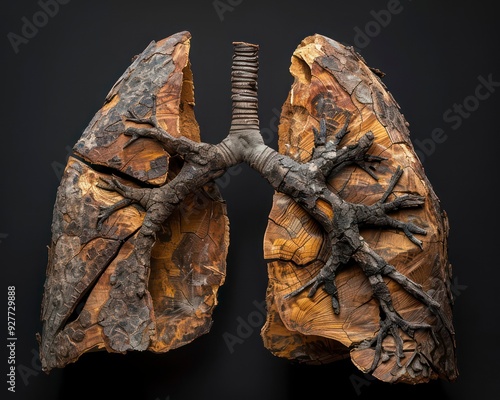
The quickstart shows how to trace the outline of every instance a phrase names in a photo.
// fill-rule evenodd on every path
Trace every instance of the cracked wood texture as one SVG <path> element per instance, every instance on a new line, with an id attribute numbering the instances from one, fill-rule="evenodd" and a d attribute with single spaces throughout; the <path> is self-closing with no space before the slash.
<path id="1" fill-rule="evenodd" d="M 175 137 L 183 136 L 197 142 L 201 139 L 194 115 L 194 91 L 188 56 L 191 36 L 188 32 L 180 32 L 158 42 L 152 42 L 132 63 L 110 91 L 103 106 L 96 114 L 74 147 L 75 157 L 70 157 L 58 189 L 53 213 L 52 232 L 42 306 L 42 334 L 38 335 L 42 368 L 45 372 L 73 363 L 85 352 L 100 350 L 123 353 L 129 350 L 148 350 L 161 353 L 186 344 L 210 330 L 212 312 L 217 303 L 218 288 L 224 283 L 229 234 L 226 207 L 215 184 L 209 183 L 188 195 L 164 223 L 154 239 L 138 242 L 138 236 L 145 217 L 145 209 L 135 204 L 126 204 L 109 215 L 97 229 L 102 211 L 126 199 L 116 192 L 103 189 L 98 183 L 112 175 L 122 183 L 134 187 L 156 187 L 172 180 L 180 170 L 183 160 L 176 154 L 170 154 L 155 140 L 142 138 L 132 141 L 123 132 L 134 124 L 133 119 L 155 117 L 161 127 Z M 134 270 L 134 260 L 148 259 L 146 267 L 139 271 Z M 137 292 L 129 292 L 135 285 Z"/>
<path id="2" fill-rule="evenodd" d="M 364 60 L 351 48 L 320 35 L 313 35 L 303 40 L 292 55 L 290 71 L 294 79 L 289 95 L 282 109 L 279 130 L 279 151 L 302 163 L 310 160 L 314 146 L 314 128 L 318 127 L 322 118 L 326 121 L 327 140 L 333 140 L 333 135 L 348 121 L 348 132 L 338 147 L 353 145 L 370 130 L 375 138 L 368 154 L 385 158 L 382 162 L 371 162 L 369 167 L 376 179 L 360 167 L 349 165 L 335 170 L 328 179 L 328 188 L 346 201 L 368 205 L 376 203 L 382 196 L 399 165 L 404 173 L 387 200 L 406 194 L 421 195 L 426 199 L 422 207 L 397 211 L 391 214 L 395 219 L 414 223 L 428 232 L 422 237 L 422 249 L 410 241 L 401 230 L 362 227 L 360 233 L 369 245 L 398 271 L 420 285 L 440 305 L 442 314 L 448 321 L 444 323 L 423 304 L 389 278 L 384 278 L 398 313 L 407 321 L 429 324 L 433 329 L 417 329 L 413 338 L 403 333 L 403 356 L 400 366 L 397 357 L 381 358 L 371 372 L 375 349 L 360 345 L 374 338 L 379 330 L 381 317 L 379 307 L 367 278 L 353 260 L 342 267 L 336 278 L 340 313 L 334 314 L 330 294 L 320 289 L 310 299 L 305 291 L 291 298 L 285 297 L 317 274 L 328 258 L 331 247 L 322 228 L 293 198 L 281 193 L 275 193 L 264 240 L 264 256 L 268 260 L 267 319 L 261 333 L 265 346 L 276 356 L 312 364 L 325 363 L 348 357 L 360 370 L 386 382 L 422 383 L 437 378 L 453 381 L 457 376 L 454 332 L 451 324 L 453 299 L 450 288 L 451 270 L 447 252 L 448 220 L 415 152 L 410 139 L 408 125 L 397 104 L 381 80 L 382 73 L 367 66 Z M 393 336 L 387 335 L 381 344 L 389 351 L 396 348 Z M 333 211 L 323 210 L 333 216 Z M 319 203 L 317 207 L 329 207 Z"/>

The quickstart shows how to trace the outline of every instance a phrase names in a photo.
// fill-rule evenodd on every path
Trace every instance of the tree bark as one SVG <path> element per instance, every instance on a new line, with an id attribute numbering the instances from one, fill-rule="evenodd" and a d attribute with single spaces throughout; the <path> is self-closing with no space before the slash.
<path id="1" fill-rule="evenodd" d="M 110 91 L 102 108 L 95 116 L 75 146 L 75 157 L 70 157 L 60 184 L 54 208 L 52 231 L 42 309 L 43 330 L 39 338 L 42 369 L 47 372 L 74 362 L 85 352 L 99 350 L 124 353 L 129 350 L 146 350 L 164 352 L 183 345 L 208 332 L 212 324 L 211 315 L 217 303 L 217 290 L 225 281 L 226 256 L 229 242 L 229 228 L 225 205 L 213 180 L 223 171 L 211 173 L 200 179 L 207 167 L 194 167 L 189 158 L 189 144 L 199 142 L 199 129 L 194 116 L 193 82 L 188 57 L 190 33 L 182 32 L 158 42 L 152 42 L 135 60 Z M 173 145 L 169 147 L 147 137 L 140 137 L 134 133 L 154 120 L 162 130 L 168 130 Z"/>
<path id="2" fill-rule="evenodd" d="M 451 269 L 447 255 L 448 221 L 412 147 L 407 125 L 398 106 L 377 75 L 354 50 L 318 34 L 305 39 L 295 51 L 290 71 L 296 80 L 283 107 L 279 130 L 279 152 L 265 145 L 259 129 L 257 85 L 258 69 L 258 45 L 235 41 L 232 74 L 232 120 L 228 137 L 216 145 L 201 143 L 193 111 L 194 97 L 188 59 L 189 34 L 184 32 L 148 46 L 119 80 L 74 149 L 80 160 L 71 158 L 59 189 L 54 212 L 53 233 L 42 312 L 41 358 L 44 371 L 67 364 L 93 348 L 123 353 L 130 350 L 166 351 L 187 343 L 209 330 L 218 287 L 224 283 L 228 225 L 224 204 L 213 181 L 232 166 L 245 161 L 270 183 L 276 192 L 264 243 L 264 257 L 269 260 L 268 315 L 262 334 L 265 346 L 275 355 L 308 363 L 326 363 L 350 356 L 355 366 L 383 381 L 419 383 L 438 378 L 454 380 L 457 374 L 450 285 Z"/>
<path id="3" fill-rule="evenodd" d="M 337 356 L 349 355 L 357 367 L 383 381 L 419 383 L 438 378 L 453 380 L 457 377 L 454 330 L 452 324 L 451 268 L 447 252 L 448 220 L 412 146 L 407 124 L 396 103 L 377 75 L 353 49 L 316 34 L 305 39 L 294 53 L 290 70 L 295 79 L 288 98 L 283 107 L 279 129 L 279 151 L 296 162 L 290 185 L 283 181 L 278 185 L 265 236 L 264 253 L 269 262 L 269 284 L 267 302 L 270 312 L 262 333 L 266 347 L 278 356 L 313 363 L 321 361 L 329 351 L 331 341 L 341 343 Z M 327 172 L 322 180 L 309 177 L 309 172 L 314 167 Z M 318 337 L 314 348 L 298 338 Z M 284 326 L 295 340 L 291 343 L 284 331 Z M 265 166 L 262 171 L 271 171 L 271 166 Z"/>

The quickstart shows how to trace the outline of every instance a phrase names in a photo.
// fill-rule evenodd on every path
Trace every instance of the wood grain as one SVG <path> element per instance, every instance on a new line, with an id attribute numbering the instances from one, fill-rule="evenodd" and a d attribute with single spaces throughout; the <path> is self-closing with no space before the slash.
<path id="1" fill-rule="evenodd" d="M 210 330 L 212 312 L 217 303 L 217 292 L 225 278 L 225 261 L 229 240 L 226 207 L 215 184 L 208 183 L 187 196 L 163 224 L 155 239 L 139 238 L 147 210 L 139 204 L 126 203 L 101 220 L 101 212 L 127 199 L 116 192 L 103 187 L 103 179 L 114 178 L 129 188 L 160 187 L 172 181 L 182 168 L 183 160 L 178 154 L 169 154 L 159 141 L 148 138 L 132 138 L 125 133 L 129 127 L 138 126 L 140 121 L 155 117 L 161 127 L 174 137 L 183 137 L 198 142 L 201 138 L 194 114 L 194 99 L 193 78 L 188 59 L 191 35 L 187 32 L 181 32 L 158 42 L 153 42 L 137 57 L 116 83 L 74 147 L 76 157 L 70 157 L 58 189 L 53 215 L 52 231 L 42 309 L 43 330 L 39 336 L 42 367 L 45 372 L 73 363 L 84 353 L 97 350 L 124 353 L 130 349 L 164 352 L 190 342 Z M 138 269 L 142 257 L 146 257 L 145 269 Z"/>
<path id="2" fill-rule="evenodd" d="M 314 35 L 303 40 L 293 54 L 290 70 L 294 79 L 289 95 L 282 109 L 279 130 L 279 151 L 302 163 L 309 161 L 314 150 L 314 128 L 318 128 L 321 117 L 327 116 L 327 139 L 332 140 L 349 116 L 347 133 L 339 147 L 354 145 L 368 132 L 372 132 L 375 138 L 368 154 L 387 158 L 381 162 L 373 162 L 368 166 L 376 176 L 377 181 L 359 166 L 349 165 L 335 171 L 326 181 L 330 190 L 347 202 L 370 205 L 376 203 L 383 195 L 398 166 L 403 169 L 403 174 L 387 202 L 405 194 L 417 194 L 426 198 L 423 207 L 396 211 L 390 217 L 418 225 L 428 232 L 419 238 L 424 242 L 422 250 L 408 239 L 401 230 L 367 226 L 361 227 L 360 233 L 370 247 L 403 274 L 417 283 L 439 303 L 448 323 L 443 323 L 422 303 L 389 278 L 384 278 L 397 311 L 405 320 L 430 324 L 439 341 L 433 339 L 431 330 L 418 330 L 413 339 L 405 336 L 403 364 L 398 367 L 395 356 L 380 362 L 372 374 L 379 379 L 388 382 L 422 383 L 438 377 L 453 381 L 457 376 L 454 332 L 451 328 L 453 298 L 450 289 L 452 269 L 447 255 L 448 220 L 413 148 L 407 123 L 398 105 L 379 77 L 353 49 L 320 35 Z M 380 329 L 380 310 L 368 280 L 354 261 L 345 265 L 336 277 L 340 310 L 338 315 L 333 312 L 330 297 L 325 291 L 320 290 L 310 299 L 305 291 L 293 298 L 284 297 L 317 274 L 328 258 L 330 250 L 326 235 L 318 224 L 287 195 L 276 192 L 264 241 L 265 258 L 269 259 L 268 318 L 262 333 L 266 345 L 273 353 L 286 358 L 308 359 L 305 355 L 296 356 L 293 348 L 287 349 L 285 327 L 291 336 L 311 336 L 338 342 L 349 350 L 352 361 L 363 372 L 368 372 L 375 355 L 373 349 L 359 346 L 363 341 L 372 339 Z M 387 335 L 382 346 L 394 349 L 392 337 Z M 322 356 L 327 358 L 329 349 Z"/>

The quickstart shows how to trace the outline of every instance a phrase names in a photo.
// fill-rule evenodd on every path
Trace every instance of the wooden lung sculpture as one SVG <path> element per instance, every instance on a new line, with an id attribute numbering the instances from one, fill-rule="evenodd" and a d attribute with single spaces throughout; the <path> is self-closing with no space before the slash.
<path id="1" fill-rule="evenodd" d="M 453 381 L 457 376 L 454 331 L 452 321 L 451 267 L 447 255 L 448 219 L 413 149 L 407 124 L 397 104 L 380 80 L 381 72 L 368 67 L 354 50 L 319 34 L 305 38 L 294 53 L 290 70 L 295 80 L 283 106 L 279 128 L 279 152 L 264 144 L 259 128 L 257 91 L 258 45 L 235 41 L 232 68 L 232 120 L 228 136 L 218 144 L 202 143 L 194 114 L 193 82 L 188 59 L 190 33 L 181 32 L 158 42 L 152 42 L 134 61 L 112 89 L 74 148 L 75 156 L 69 158 L 55 201 L 42 313 L 43 332 L 39 335 L 42 369 L 47 372 L 76 361 L 84 353 L 96 350 L 124 353 L 131 350 L 165 352 L 188 343 L 209 331 L 219 287 L 224 283 L 229 230 L 226 207 L 214 182 L 230 167 L 244 161 L 261 174 L 276 191 L 264 239 L 264 256 L 268 261 L 267 320 L 261 332 L 265 347 L 276 356 L 311 364 L 324 364 L 348 357 L 362 371 L 386 382 L 422 383 L 437 378 Z"/>
<path id="2" fill-rule="evenodd" d="M 421 207 L 396 210 L 391 215 L 393 219 L 382 221 L 371 219 L 360 225 L 359 234 L 371 248 L 399 273 L 409 278 L 430 298 L 423 301 L 412 294 L 411 285 L 404 284 L 391 271 L 367 271 L 364 261 L 351 257 L 335 275 L 332 287 L 316 291 L 310 298 L 305 290 L 293 297 L 287 297 L 293 290 L 305 284 L 327 264 L 339 247 L 334 248 L 325 230 L 292 197 L 276 192 L 264 241 L 265 258 L 269 259 L 269 285 L 267 295 L 268 319 L 261 332 L 266 346 L 275 355 L 308 363 L 323 363 L 350 356 L 356 367 L 384 381 L 419 383 L 438 377 L 454 381 L 457 375 L 450 284 L 451 270 L 447 252 L 448 220 L 413 148 L 407 124 L 398 105 L 379 78 L 382 73 L 368 67 L 363 59 L 351 48 L 319 35 L 304 39 L 294 53 L 290 70 L 295 80 L 282 110 L 279 132 L 279 151 L 302 163 L 309 161 L 314 151 L 318 123 L 323 118 L 326 140 L 339 141 L 338 148 L 359 146 L 368 135 L 374 137 L 369 152 L 348 163 L 338 165 L 327 178 L 328 188 L 346 202 L 368 205 L 377 205 L 409 195 L 421 197 Z M 381 278 L 389 291 L 375 296 Z M 390 314 L 402 324 L 385 324 Z M 332 290 L 338 303 L 332 308 Z M 398 221 L 405 221 L 411 224 L 403 227 Z M 388 229 L 380 229 L 381 221 Z"/>
<path id="3" fill-rule="evenodd" d="M 120 182 L 139 187 L 156 187 L 174 179 L 182 165 L 182 159 L 175 153 L 169 153 L 157 142 L 148 138 L 133 140 L 124 133 L 129 125 L 136 125 L 133 120 L 150 116 L 154 110 L 159 124 L 171 134 L 199 141 L 199 129 L 194 117 L 193 83 L 188 58 L 190 35 L 185 31 L 158 42 L 153 42 L 135 60 L 110 91 L 103 106 L 97 113 L 74 148 L 77 157 L 70 157 L 58 190 L 53 216 L 52 233 L 42 311 L 43 328 L 40 347 L 40 357 L 44 371 L 76 361 L 83 352 L 101 349 L 121 353 L 131 350 L 148 350 L 162 352 L 184 345 L 210 329 L 212 312 L 217 302 L 217 291 L 225 278 L 225 262 L 228 245 L 228 224 L 225 205 L 214 182 L 204 185 L 188 195 L 161 227 L 155 238 L 148 236 L 144 228 L 145 210 L 117 193 L 106 189 L 104 180 L 114 175 Z"/>

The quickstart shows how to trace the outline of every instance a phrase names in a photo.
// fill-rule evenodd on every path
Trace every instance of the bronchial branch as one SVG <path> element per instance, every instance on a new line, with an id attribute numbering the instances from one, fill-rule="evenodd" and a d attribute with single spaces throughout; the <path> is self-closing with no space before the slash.
<path id="1" fill-rule="evenodd" d="M 258 68 L 258 46 L 235 42 L 232 72 L 232 121 L 229 134 L 219 145 L 199 143 L 183 138 L 175 138 L 159 127 L 154 118 L 142 120 L 132 117 L 133 122 L 142 126 L 128 129 L 126 133 L 134 140 L 140 137 L 154 138 L 159 141 L 170 151 L 181 155 L 186 160 L 182 170 L 171 182 L 157 189 L 140 189 L 126 188 L 116 182 L 107 182 L 109 186 L 127 198 L 141 203 L 148 213 L 142 229 L 144 237 L 151 237 L 187 194 L 224 173 L 227 168 L 240 162 L 246 162 L 266 179 L 276 191 L 288 195 L 304 208 L 323 228 L 331 247 L 330 257 L 318 274 L 303 285 L 288 294 L 286 298 L 292 298 L 309 288 L 308 296 L 312 297 L 321 286 L 331 296 L 333 311 L 338 314 L 342 306 L 336 285 L 336 277 L 342 266 L 353 260 L 357 262 L 373 287 L 373 295 L 379 302 L 384 315 L 377 338 L 362 346 L 374 345 L 376 353 L 371 369 L 376 367 L 383 354 L 382 340 L 388 335 L 392 335 L 397 343 L 397 357 L 402 358 L 402 340 L 399 329 L 412 337 L 415 329 L 430 329 L 430 325 L 409 323 L 399 316 L 392 303 L 390 292 L 382 278 L 386 276 L 393 278 L 414 296 L 440 316 L 439 305 L 416 284 L 400 274 L 373 251 L 360 234 L 360 227 L 369 224 L 380 227 L 389 227 L 401 230 L 416 246 L 421 246 L 421 242 L 414 234 L 425 235 L 426 231 L 418 226 L 393 219 L 387 213 L 406 208 L 417 207 L 423 205 L 423 197 L 416 195 L 405 195 L 390 202 L 386 202 L 404 172 L 398 168 L 379 202 L 371 206 L 346 202 L 327 187 L 326 179 L 349 165 L 357 165 L 374 179 L 378 178 L 366 163 L 384 161 L 383 157 L 368 154 L 374 138 L 371 132 L 364 134 L 357 143 L 341 147 L 342 140 L 346 137 L 350 115 L 345 112 L 345 123 L 331 138 L 327 138 L 328 115 L 322 117 L 318 128 L 314 130 L 315 146 L 310 161 L 300 163 L 285 155 L 279 153 L 265 144 L 259 130 L 257 86 Z M 319 201 L 329 204 L 333 217 L 318 206 Z M 319 104 L 318 111 L 325 107 Z"/>
<path id="2" fill-rule="evenodd" d="M 399 273 L 372 249 L 360 235 L 360 228 L 368 224 L 380 227 L 389 227 L 403 231 L 410 241 L 421 247 L 422 243 L 415 235 L 426 235 L 426 230 L 411 223 L 407 223 L 391 218 L 388 213 L 407 208 L 420 207 L 425 200 L 420 196 L 409 194 L 386 202 L 404 172 L 399 166 L 379 202 L 372 206 L 348 203 L 330 190 L 325 182 L 328 177 L 353 164 L 367 172 L 374 179 L 378 178 L 367 165 L 371 162 L 384 162 L 384 157 L 367 154 L 374 140 L 374 135 L 368 131 L 356 144 L 340 147 L 347 133 L 350 115 L 345 111 L 345 123 L 333 137 L 327 138 L 327 115 L 321 116 L 318 130 L 314 128 L 314 149 L 309 162 L 301 163 L 275 151 L 264 144 L 260 136 L 256 114 L 257 61 L 251 46 L 239 44 L 235 46 L 233 77 L 233 118 L 229 140 L 234 141 L 236 147 L 244 147 L 243 159 L 267 179 L 276 191 L 288 195 L 303 207 L 323 228 L 331 246 L 330 257 L 316 276 L 286 296 L 291 299 L 310 287 L 308 296 L 312 297 L 320 286 L 331 296 L 333 310 L 337 315 L 342 307 L 335 281 L 339 269 L 352 259 L 358 263 L 372 286 L 374 296 L 379 302 L 383 316 L 380 330 L 375 339 L 362 345 L 375 347 L 375 355 L 371 370 L 377 366 L 381 357 L 388 357 L 381 344 L 387 335 L 393 336 L 397 346 L 396 356 L 399 360 L 404 357 L 401 331 L 413 338 L 414 330 L 432 328 L 428 325 L 405 321 L 394 308 L 389 290 L 382 277 L 388 276 L 394 279 L 420 301 L 428 307 L 450 327 L 441 313 L 439 306 L 421 287 Z M 317 205 L 323 201 L 331 207 L 333 218 Z M 320 113 L 325 106 L 320 103 L 317 107 Z M 245 56 L 245 62 L 239 61 Z"/>

